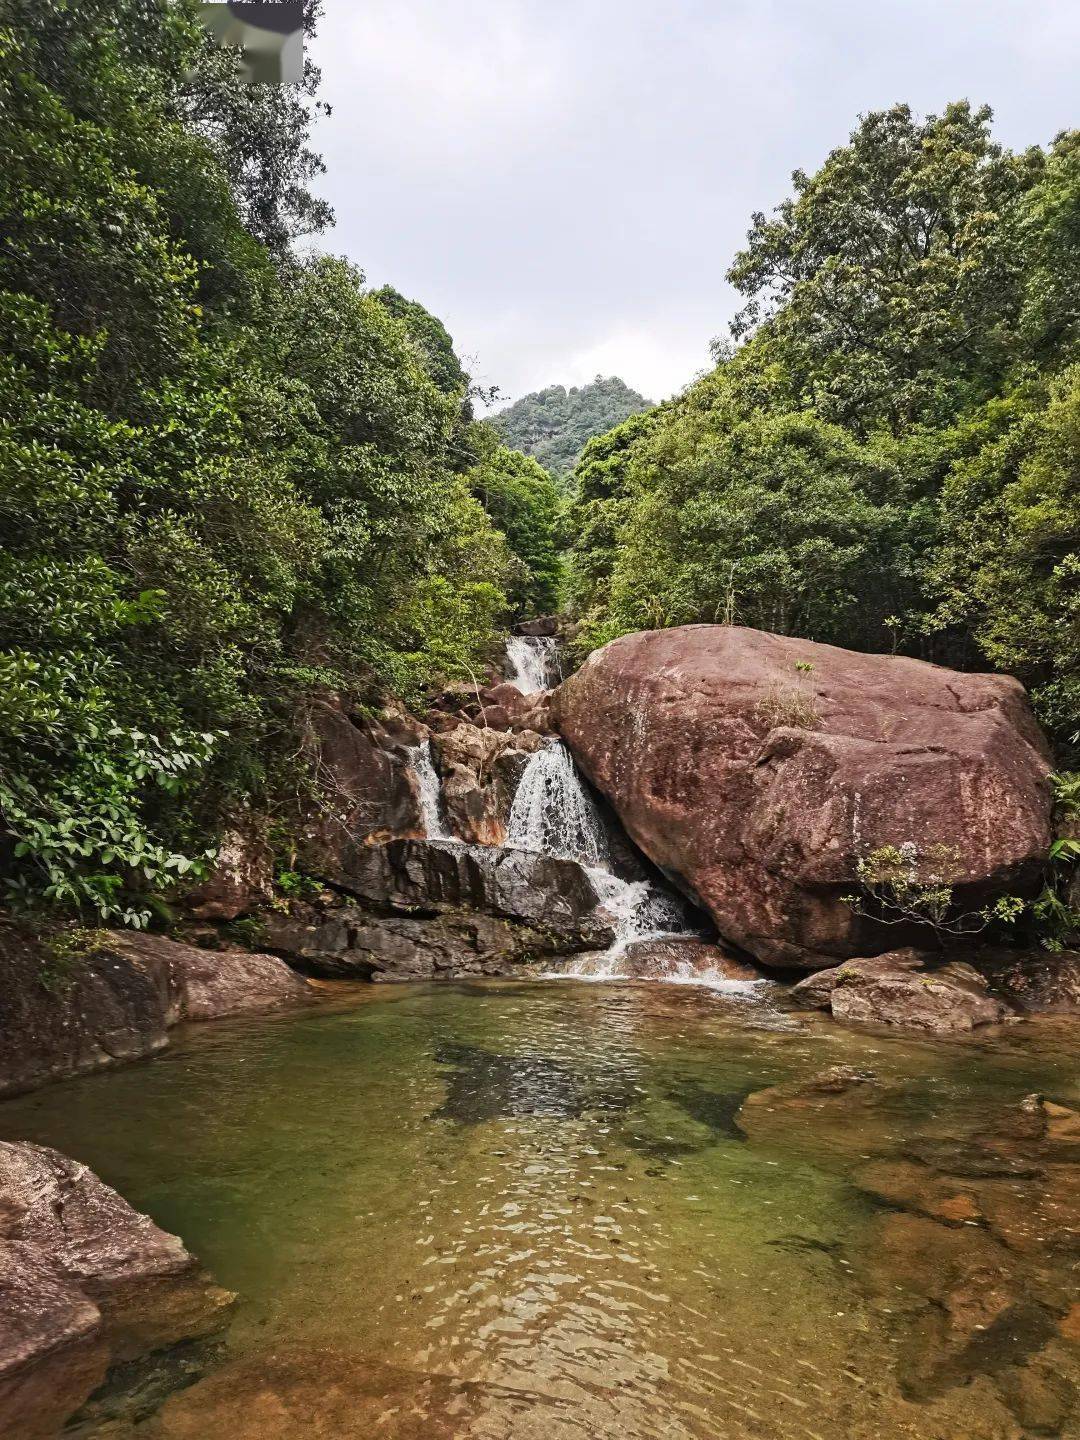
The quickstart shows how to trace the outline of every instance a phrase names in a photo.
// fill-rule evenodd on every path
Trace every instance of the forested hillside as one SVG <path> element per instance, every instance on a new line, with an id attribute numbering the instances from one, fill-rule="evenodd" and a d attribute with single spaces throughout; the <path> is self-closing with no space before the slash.
<path id="1" fill-rule="evenodd" d="M 445 677 L 467 676 L 518 605 L 552 603 L 552 483 L 470 419 L 469 384 L 443 326 L 420 305 L 387 288 L 370 293 L 359 270 L 342 258 L 299 258 L 292 243 L 332 218 L 309 187 L 322 165 L 307 145 L 319 74 L 309 65 L 303 88 L 239 84 L 236 53 L 215 49 L 198 23 L 195 0 L 11 0 L 0 36 L 3 246 L 0 252 L 0 519 L 0 800 L 5 869 L 12 889 L 140 922 L 147 914 L 142 896 L 195 869 L 224 816 L 251 802 L 273 809 L 312 780 L 297 761 L 299 724 L 309 695 L 342 690 L 362 700 L 392 690 L 407 698 Z"/>
<path id="2" fill-rule="evenodd" d="M 582 651 L 626 631 L 696 622 L 733 622 L 868 650 L 896 650 L 964 668 L 1002 668 L 1029 683 L 1044 721 L 1065 742 L 1080 732 L 1080 135 L 1063 133 L 1047 148 L 1012 154 L 992 141 L 990 111 L 959 103 L 920 122 L 905 105 L 868 116 L 814 176 L 795 173 L 793 194 L 770 215 L 758 214 L 728 276 L 746 300 L 713 371 L 674 401 L 636 417 L 589 443 L 576 470 L 567 600 L 582 623 Z"/>
<path id="3" fill-rule="evenodd" d="M 581 388 L 556 385 L 527 395 L 490 417 L 488 422 L 508 446 L 532 456 L 554 476 L 563 477 L 572 470 L 587 442 L 638 412 L 649 409 L 651 404 L 618 377 L 599 377 Z"/>

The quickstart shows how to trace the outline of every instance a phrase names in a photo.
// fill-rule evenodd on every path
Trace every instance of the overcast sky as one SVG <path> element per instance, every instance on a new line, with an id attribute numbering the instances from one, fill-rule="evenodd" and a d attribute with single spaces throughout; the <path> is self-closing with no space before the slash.
<path id="1" fill-rule="evenodd" d="M 678 390 L 708 365 L 708 345 L 738 307 L 723 274 L 756 209 L 770 209 L 787 194 L 793 168 L 812 170 L 847 136 L 860 113 L 904 100 L 924 114 L 962 96 L 994 106 L 997 138 L 1018 148 L 1079 124 L 1080 2 L 1073 0 L 591 0 L 329 0 L 314 51 L 334 113 L 316 132 L 330 171 L 320 187 L 337 211 L 337 226 L 319 244 L 359 263 L 373 284 L 391 283 L 442 317 L 478 380 L 499 386 L 508 400 L 549 383 L 581 384 L 599 373 L 618 375 L 656 401 Z"/>

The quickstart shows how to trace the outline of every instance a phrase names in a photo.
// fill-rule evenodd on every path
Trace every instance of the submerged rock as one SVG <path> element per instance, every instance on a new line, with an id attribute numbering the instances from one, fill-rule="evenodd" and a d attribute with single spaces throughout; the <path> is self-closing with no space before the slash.
<path id="1" fill-rule="evenodd" d="M 791 993 L 792 1003 L 827 1010 L 839 1021 L 880 1024 L 941 1034 L 967 1032 L 980 1025 L 999 1023 L 1007 1013 L 1005 1004 L 990 992 L 986 979 L 968 964 L 956 961 L 944 963 L 912 948 L 876 956 L 845 961 L 841 966 L 818 972 L 795 985 Z"/>
<path id="2" fill-rule="evenodd" d="M 100 1382 L 109 1360 L 124 1360 L 183 1338 L 211 1333 L 222 1326 L 235 1297 L 213 1284 L 181 1242 L 135 1210 L 85 1166 L 49 1148 L 26 1143 L 0 1142 L 0 1333 L 0 1434 L 33 1437 L 54 1435 L 62 1422 Z"/>
<path id="3" fill-rule="evenodd" d="M 790 1081 L 750 1093 L 745 1099 L 733 1119 L 739 1130 L 754 1143 L 811 1155 L 818 1164 L 834 1157 L 841 1159 L 853 1152 L 861 1156 L 891 1149 L 892 1133 L 887 1104 L 895 1095 L 895 1086 L 878 1078 L 873 1072 L 839 1064 L 805 1079 Z"/>
<path id="4" fill-rule="evenodd" d="M 607 973 L 616 978 L 674 980 L 729 981 L 747 984 L 763 980 L 761 972 L 720 946 L 693 936 L 666 936 L 661 938 L 645 939 L 629 942 L 614 963 L 607 961 Z"/>
<path id="5" fill-rule="evenodd" d="M 902 657 L 863 654 L 737 627 L 688 626 L 625 636 L 596 651 L 554 694 L 554 720 L 589 779 L 610 799 L 632 837 L 651 859 L 697 894 L 724 937 L 770 965 L 819 969 L 846 957 L 873 954 L 895 943 L 895 932 L 857 915 L 843 899 L 856 885 L 858 861 L 882 847 L 912 842 L 923 853 L 945 855 L 958 900 L 968 906 L 999 890 L 1024 891 L 1035 883 L 1050 841 L 1049 756 L 1020 685 L 1009 677 L 965 674 Z"/>

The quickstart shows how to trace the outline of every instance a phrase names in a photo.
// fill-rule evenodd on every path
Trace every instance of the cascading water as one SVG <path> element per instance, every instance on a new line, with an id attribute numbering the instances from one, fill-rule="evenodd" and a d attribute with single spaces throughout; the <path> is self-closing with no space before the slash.
<path id="1" fill-rule="evenodd" d="M 578 861 L 587 869 L 603 909 L 611 919 L 615 939 L 604 955 L 571 965 L 564 974 L 602 978 L 620 978 L 619 963 L 629 946 L 638 941 L 694 934 L 681 900 L 662 891 L 647 880 L 627 881 L 610 870 L 607 840 L 603 823 L 564 743 L 555 741 L 533 755 L 519 783 L 510 814 L 507 843 L 513 847 Z"/>
<path id="2" fill-rule="evenodd" d="M 596 808 L 583 788 L 568 750 L 562 743 L 553 743 L 536 752 L 528 763 L 515 792 L 508 823 L 507 844 L 512 847 L 580 861 L 588 866 L 600 866 L 607 858 L 606 837 Z"/>
<path id="3" fill-rule="evenodd" d="M 558 640 L 550 637 L 510 636 L 507 641 L 506 650 L 507 680 L 523 693 L 530 694 L 548 688 L 559 679 Z"/>
<path id="4" fill-rule="evenodd" d="M 411 762 L 418 781 L 421 812 L 427 839 L 450 840 L 454 838 L 449 830 L 443 817 L 441 806 L 441 784 L 434 765 L 430 740 L 411 750 Z"/>

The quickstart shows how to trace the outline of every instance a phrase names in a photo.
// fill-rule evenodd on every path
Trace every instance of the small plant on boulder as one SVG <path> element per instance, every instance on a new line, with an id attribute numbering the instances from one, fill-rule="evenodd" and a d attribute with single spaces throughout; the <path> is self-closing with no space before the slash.
<path id="1" fill-rule="evenodd" d="M 842 897 L 854 912 L 885 924 L 916 924 L 929 927 L 938 935 L 961 936 L 979 933 L 994 923 L 1013 924 L 1025 910 L 1025 902 L 1017 896 L 1006 895 L 979 910 L 962 911 L 956 906 L 954 888 L 961 870 L 961 856 L 954 847 L 938 844 L 921 851 L 910 841 L 897 845 L 882 846 L 859 859 L 856 870 L 861 892 Z"/>

